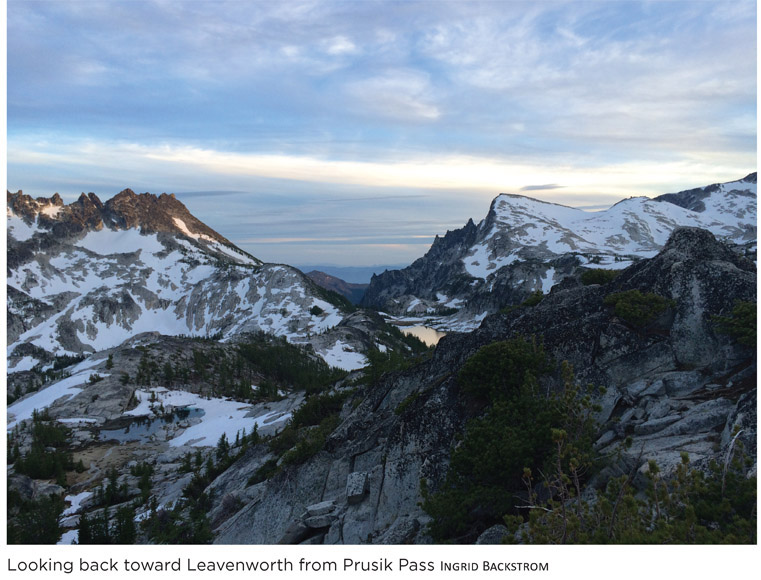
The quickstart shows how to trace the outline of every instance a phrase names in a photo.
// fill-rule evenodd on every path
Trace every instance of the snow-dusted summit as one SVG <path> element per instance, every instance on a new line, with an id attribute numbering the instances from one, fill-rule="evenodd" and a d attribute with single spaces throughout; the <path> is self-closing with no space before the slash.
<path id="1" fill-rule="evenodd" d="M 754 246 L 757 234 L 756 215 L 756 173 L 741 180 L 652 198 L 634 197 L 619 202 L 605 211 L 591 212 L 518 195 L 502 194 L 495 198 L 485 219 L 476 226 L 471 221 L 463 228 L 436 239 L 428 253 L 404 270 L 387 272 L 373 278 L 362 303 L 402 315 L 436 314 L 461 309 L 452 322 L 454 327 L 473 327 L 487 314 L 502 306 L 521 302 L 530 293 L 537 290 L 545 292 L 580 266 L 622 269 L 639 259 L 653 257 L 663 246 L 674 229 L 679 226 L 692 226 L 709 230 L 720 239 L 740 245 Z"/>
<path id="2" fill-rule="evenodd" d="M 294 267 L 262 263 L 195 218 L 174 195 L 137 194 L 127 189 L 103 204 L 95 194 L 84 195 L 68 206 L 57 196 L 33 199 L 20 191 L 7 196 L 8 252 L 8 342 L 9 372 L 27 370 L 54 355 L 72 355 L 109 349 L 144 331 L 173 335 L 230 337 L 241 332 L 261 331 L 286 337 L 293 342 L 303 342 L 340 324 L 348 311 Z M 330 352 L 354 351 L 350 346 L 323 338 L 317 352 L 333 365 L 343 363 Z M 366 359 L 355 351 L 350 365 L 344 360 L 343 366 L 362 366 Z"/>

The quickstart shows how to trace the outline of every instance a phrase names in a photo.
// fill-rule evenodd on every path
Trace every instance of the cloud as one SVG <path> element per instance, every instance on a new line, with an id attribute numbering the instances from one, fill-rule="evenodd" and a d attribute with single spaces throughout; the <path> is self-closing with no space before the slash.
<path id="1" fill-rule="evenodd" d="M 734 180 L 746 174 L 755 164 L 754 152 L 718 159 L 698 156 L 685 160 L 628 161 L 619 163 L 581 164 L 557 164 L 555 159 L 516 158 L 512 160 L 498 157 L 420 153 L 401 159 L 354 161 L 298 155 L 243 153 L 167 143 L 152 145 L 120 141 L 47 139 L 29 140 L 8 135 L 9 183 L 26 181 L 39 166 L 78 175 L 83 179 L 101 177 L 129 184 L 135 177 L 155 179 L 163 175 L 170 191 L 181 191 L 209 183 L 214 190 L 239 190 L 252 179 L 271 179 L 273 193 L 282 188 L 281 181 L 305 184 L 301 187 L 340 186 L 343 192 L 341 198 L 330 195 L 327 199 L 353 199 L 358 197 L 356 187 L 386 188 L 389 193 L 370 195 L 377 202 L 389 196 L 410 198 L 407 193 L 423 200 L 427 191 L 469 191 L 482 196 L 492 196 L 499 192 L 521 191 L 527 184 L 563 182 L 563 193 L 554 194 L 560 196 L 583 192 L 590 194 L 623 192 L 656 194 L 668 187 L 716 182 L 718 174 Z M 405 196 L 392 193 L 394 189 L 405 189 Z M 295 201 L 290 192 L 284 201 Z M 300 193 L 301 199 L 309 199 L 308 193 Z"/>
<path id="2" fill-rule="evenodd" d="M 409 70 L 391 70 L 379 75 L 349 83 L 347 91 L 358 110 L 383 117 L 398 120 L 414 120 L 433 121 L 439 118 L 442 114 L 434 99 L 435 92 L 428 74 Z"/>
<path id="3" fill-rule="evenodd" d="M 227 204 L 203 204 L 221 193 L 187 195 L 222 225 L 232 202 L 239 213 L 254 201 L 284 228 L 299 228 L 282 217 L 301 211 L 317 221 L 343 199 L 347 216 L 363 203 L 382 214 L 389 228 L 396 228 L 391 210 L 434 216 L 441 227 L 459 227 L 468 217 L 481 218 L 491 198 L 499 192 L 527 192 L 552 202 L 598 206 L 631 195 L 652 195 L 741 177 L 756 167 L 756 3 L 748 1 L 710 2 L 338 2 L 319 0 L 279 2 L 127 1 L 106 2 L 10 2 L 8 8 L 8 185 L 39 193 L 139 189 L 143 191 L 254 192 L 258 195 L 224 193 Z M 266 237 L 295 238 L 301 234 L 285 230 Z"/>
<path id="4" fill-rule="evenodd" d="M 566 186 L 555 184 L 545 184 L 543 185 L 529 185 L 521 187 L 519 191 L 541 191 L 545 190 L 560 189 Z"/>
<path id="5" fill-rule="evenodd" d="M 327 42 L 326 52 L 331 55 L 337 55 L 354 54 L 359 51 L 358 47 L 349 39 L 344 36 L 338 36 L 331 39 Z"/>

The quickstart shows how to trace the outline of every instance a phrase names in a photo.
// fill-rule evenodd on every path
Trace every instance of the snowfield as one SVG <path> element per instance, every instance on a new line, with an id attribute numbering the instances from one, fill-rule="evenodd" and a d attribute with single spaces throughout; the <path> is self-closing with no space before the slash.
<path id="1" fill-rule="evenodd" d="M 115 347 L 136 334 L 153 331 L 168 335 L 209 336 L 221 333 L 225 340 L 237 333 L 262 331 L 287 338 L 290 342 L 302 342 L 309 335 L 322 333 L 341 323 L 344 315 L 337 307 L 307 292 L 306 283 L 299 272 L 287 266 L 263 264 L 205 236 L 191 233 L 183 221 L 175 217 L 175 223 L 190 236 L 200 239 L 200 243 L 235 259 L 223 268 L 211 260 L 219 259 L 181 237 L 173 239 L 182 249 L 165 247 L 156 234 L 143 235 L 137 229 L 91 231 L 72 245 L 66 245 L 49 255 L 38 255 L 10 272 L 7 284 L 59 311 L 21 334 L 9 345 L 8 352 L 27 342 L 59 355 L 77 353 L 79 345 L 62 339 L 61 324 L 73 326 L 76 342 L 96 350 Z M 20 218 L 11 216 L 8 221 L 25 237 L 38 230 L 27 226 Z M 15 362 L 16 371 L 31 369 L 39 361 L 31 356 Z M 318 316 L 309 313 L 315 306 L 322 310 Z"/>
<path id="2" fill-rule="evenodd" d="M 224 433 L 230 443 L 234 441 L 237 434 L 251 433 L 255 425 L 259 428 L 269 425 L 284 425 L 292 414 L 275 411 L 267 411 L 260 414 L 256 412 L 259 407 L 223 398 L 206 398 L 196 394 L 178 390 L 170 390 L 163 388 L 153 388 L 149 390 L 136 390 L 138 406 L 124 413 L 129 416 L 159 416 L 161 412 L 175 409 L 192 408 L 204 411 L 199 422 L 186 428 L 183 433 L 169 441 L 170 446 L 215 446 Z"/>
<path id="3" fill-rule="evenodd" d="M 600 255 L 603 260 L 598 266 L 621 268 L 631 264 L 631 257 L 646 258 L 654 256 L 665 243 L 673 230 L 679 226 L 699 227 L 710 231 L 719 238 L 731 238 L 737 241 L 755 239 L 756 225 L 756 184 L 743 181 L 722 184 L 703 200 L 704 210 L 693 211 L 664 200 L 657 201 L 646 197 L 635 197 L 624 200 L 603 211 L 591 212 L 518 195 L 502 194 L 494 200 L 490 214 L 491 226 L 484 219 L 478 229 L 488 228 L 462 261 L 466 271 L 475 278 L 485 279 L 500 268 L 519 259 L 518 253 L 527 248 L 540 248 L 545 254 L 558 255 L 572 253 Z"/>
<path id="4" fill-rule="evenodd" d="M 350 371 L 363 368 L 368 365 L 368 358 L 363 354 L 355 351 L 353 347 L 339 340 L 333 346 L 328 349 L 315 351 L 327 363 L 331 366 Z"/>
<path id="5" fill-rule="evenodd" d="M 61 398 L 72 398 L 84 390 L 78 387 L 87 383 L 93 373 L 87 370 L 88 366 L 78 366 L 72 369 L 72 375 L 56 382 L 15 402 L 8 407 L 8 422 L 7 429 L 11 430 L 21 421 L 32 418 L 34 411 L 40 411 L 50 406 Z M 99 373 L 103 378 L 110 375 Z"/>

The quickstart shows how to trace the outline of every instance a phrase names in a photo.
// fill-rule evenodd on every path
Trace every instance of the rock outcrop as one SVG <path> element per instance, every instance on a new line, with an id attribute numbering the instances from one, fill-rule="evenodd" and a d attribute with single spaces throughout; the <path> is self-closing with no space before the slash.
<path id="1" fill-rule="evenodd" d="M 287 467 L 273 478 L 247 488 L 245 478 L 267 459 L 259 455 L 236 464 L 237 478 L 222 475 L 218 503 L 231 494 L 246 494 L 244 505 L 216 528 L 216 543 L 429 543 L 426 527 L 430 517 L 421 509 L 421 479 L 434 489 L 444 478 L 453 442 L 475 411 L 465 403 L 456 379 L 459 369 L 481 346 L 520 335 L 537 337 L 553 360 L 571 362 L 579 382 L 607 386 L 599 414 L 600 432 L 597 447 L 605 452 L 632 436 L 633 444 L 608 471 L 608 475 L 628 471 L 654 458 L 668 474 L 685 450 L 697 465 L 726 454 L 735 424 L 744 430 L 740 436 L 750 451 L 755 449 L 756 360 L 754 350 L 718 330 L 714 316 L 729 316 L 737 300 L 756 302 L 755 266 L 701 229 L 677 228 L 661 252 L 626 269 L 615 281 L 604 286 L 567 283 L 557 287 L 537 305 L 487 317 L 474 333 L 446 335 L 429 361 L 358 391 L 345 405 L 340 426 L 329 436 L 323 450 L 300 467 Z M 668 308 L 643 325 L 621 319 L 603 299 L 610 294 L 633 290 L 653 292 L 670 301 Z M 497 529 L 483 536 L 483 543 L 504 533 Z M 550 388 L 561 380 L 557 375 L 545 385 Z"/>

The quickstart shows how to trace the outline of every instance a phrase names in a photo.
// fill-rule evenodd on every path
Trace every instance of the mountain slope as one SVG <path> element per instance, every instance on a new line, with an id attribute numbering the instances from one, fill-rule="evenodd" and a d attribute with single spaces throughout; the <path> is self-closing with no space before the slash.
<path id="1" fill-rule="evenodd" d="M 318 270 L 312 270 L 306 274 L 310 279 L 323 288 L 336 292 L 345 297 L 354 304 L 358 304 L 360 301 L 368 284 L 359 284 L 346 282 L 345 280 Z"/>
<path id="2" fill-rule="evenodd" d="M 487 317 L 477 331 L 451 334 L 441 340 L 431 359 L 400 374 L 386 375 L 379 382 L 356 393 L 343 407 L 341 421 L 320 452 L 301 465 L 286 468 L 249 490 L 245 475 L 259 469 L 271 456 L 251 454 L 211 484 L 217 514 L 227 497 L 244 497 L 236 512 L 216 529 L 216 543 L 430 543 L 429 516 L 423 510 L 423 487 L 434 492 L 444 483 L 455 440 L 489 412 L 466 392 L 458 375 L 464 364 L 484 346 L 518 337 L 535 337 L 554 362 L 552 373 L 541 378 L 539 394 L 562 388 L 561 361 L 569 361 L 580 384 L 603 385 L 608 391 L 595 397 L 599 427 L 596 446 L 608 460 L 596 483 L 603 484 L 607 478 L 636 473 L 631 485 L 643 490 L 649 483 L 643 472 L 651 458 L 657 462 L 665 479 L 680 464 L 683 451 L 696 466 L 725 458 L 736 426 L 742 429 L 741 437 L 751 458 L 755 458 L 756 350 L 721 331 L 714 317 L 730 315 L 736 300 L 756 301 L 756 270 L 752 261 L 738 256 L 704 229 L 678 228 L 659 255 L 636 263 L 607 285 L 559 285 L 540 303 Z M 643 325 L 618 314 L 605 298 L 621 292 L 654 292 L 667 301 L 667 308 Z M 502 523 L 502 514 L 480 520 L 462 541 L 473 542 L 487 526 Z M 450 512 L 478 515 L 479 506 L 456 505 Z M 504 491 L 522 505 L 521 489 Z M 487 432 L 488 445 L 499 446 L 497 433 Z M 622 446 L 627 437 L 633 438 L 631 447 Z M 755 462 L 747 471 L 755 474 Z"/>
<path id="3" fill-rule="evenodd" d="M 262 263 L 198 220 L 172 195 L 139 194 L 126 189 L 104 204 L 93 194 L 83 195 L 74 203 L 65 206 L 59 197 L 33 199 L 20 192 L 8 195 L 8 338 L 11 372 L 25 370 L 56 355 L 71 355 L 109 349 L 144 331 L 173 335 L 230 337 L 244 332 L 262 331 L 302 343 L 337 326 L 350 310 L 314 284 L 298 270 L 288 266 Z M 334 350 L 355 352 L 350 367 L 362 366 L 365 358 L 348 344 L 322 337 L 322 353 L 330 363 L 342 363 L 328 353 Z"/>
<path id="4" fill-rule="evenodd" d="M 748 244 L 756 240 L 756 176 L 754 172 L 742 180 L 653 198 L 638 197 L 621 201 L 605 211 L 590 212 L 517 195 L 503 194 L 495 198 L 485 219 L 476 226 L 471 220 L 463 228 L 436 239 L 428 253 L 407 268 L 374 276 L 361 304 L 400 315 L 445 313 L 447 309 L 461 308 L 461 313 L 440 324 L 454 328 L 471 328 L 487 314 L 505 306 L 519 303 L 534 291 L 548 292 L 551 287 L 581 266 L 621 269 L 640 259 L 655 256 L 677 226 L 702 227 L 722 239 L 739 244 Z"/>

